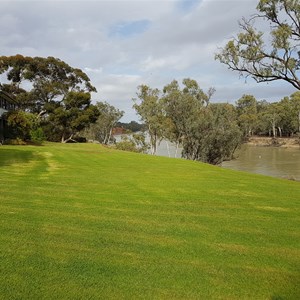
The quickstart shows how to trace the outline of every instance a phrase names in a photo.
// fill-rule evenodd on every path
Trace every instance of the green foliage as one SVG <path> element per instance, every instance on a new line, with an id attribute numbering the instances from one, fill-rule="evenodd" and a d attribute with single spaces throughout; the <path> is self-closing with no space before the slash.
<path id="1" fill-rule="evenodd" d="M 222 161 L 232 159 L 234 152 L 239 146 L 241 143 L 241 132 L 237 124 L 235 114 L 235 109 L 232 105 L 226 104 L 211 104 L 205 109 L 200 111 L 195 117 L 194 122 L 190 125 L 185 138 L 183 141 L 183 147 L 182 156 L 188 159 L 201 161 L 216 165 L 222 163 Z"/>
<path id="2" fill-rule="evenodd" d="M 299 235 L 300 191 L 298 182 L 228 170 L 201 163 L 115 151 L 101 145 L 85 144 L 46 144 L 42 147 L 24 146 L 0 146 L 1 213 L 0 232 L 1 273 L 0 271 L 1 299 L 193 299 L 298 299 L 300 292 L 300 244 Z"/>
<path id="3" fill-rule="evenodd" d="M 133 140 L 128 138 L 122 138 L 122 140 L 120 142 L 116 143 L 116 149 L 118 150 L 134 152 L 139 152 Z"/>
<path id="4" fill-rule="evenodd" d="M 91 99 L 90 92 L 96 92 L 96 88 L 92 86 L 88 77 L 82 70 L 74 68 L 57 58 L 51 57 L 26 57 L 18 54 L 14 56 L 0 56 L 0 74 L 6 77 L 8 83 L 1 85 L 2 89 L 14 96 L 19 108 L 37 114 L 43 125 L 45 136 L 50 140 L 57 140 L 56 136 L 63 141 L 71 139 L 74 135 L 94 121 L 98 113 L 96 109 L 91 104 Z M 27 91 L 19 86 L 28 86 Z M 52 133 L 55 137 L 54 139 Z"/>
<path id="5" fill-rule="evenodd" d="M 294 86 L 298 90 L 300 89 L 299 70 L 300 62 L 299 49 L 300 35 L 300 6 L 298 0 L 260 0 L 257 6 L 258 14 L 248 20 L 243 19 L 240 23 L 241 32 L 224 47 L 215 57 L 218 60 L 226 65 L 232 70 L 253 78 L 258 82 L 262 82 L 278 80 L 283 80 Z M 269 26 L 269 35 L 261 32 L 257 31 L 255 24 L 260 22 L 263 19 Z"/>
<path id="6" fill-rule="evenodd" d="M 10 145 L 26 145 L 26 143 L 23 139 L 16 137 L 18 138 L 10 139 L 6 140 L 5 143 L 5 144 Z"/>
<path id="7" fill-rule="evenodd" d="M 30 140 L 37 144 L 40 144 L 46 140 L 46 139 L 43 129 L 41 127 L 37 127 L 39 128 L 33 129 L 30 131 Z"/>
<path id="8" fill-rule="evenodd" d="M 18 110 L 16 111 L 12 111 L 8 113 L 7 120 L 9 127 L 10 127 L 11 137 L 16 137 L 21 139 L 24 140 L 28 139 L 30 135 L 30 131 L 33 129 L 35 121 L 36 116 L 30 113 L 25 112 L 25 111 Z"/>
<path id="9" fill-rule="evenodd" d="M 116 144 L 116 149 L 126 151 L 142 153 L 147 153 L 148 149 L 149 151 L 150 146 L 146 141 L 146 137 L 144 133 L 135 133 L 131 135 L 126 135 L 121 137 L 121 141 L 117 143 Z"/>
<path id="10" fill-rule="evenodd" d="M 214 91 L 213 87 L 206 93 L 201 89 L 196 81 L 191 79 L 183 79 L 183 88 L 181 89 L 177 81 L 173 81 L 164 87 L 162 97 L 160 97 L 161 92 L 156 89 L 154 90 L 146 86 L 139 87 L 140 91 L 138 95 L 141 100 L 139 105 L 135 104 L 134 107 L 142 117 L 142 119 L 148 127 L 152 149 L 155 147 L 159 139 L 165 138 L 179 146 L 183 146 L 182 157 L 192 160 L 198 160 L 214 164 L 220 164 L 223 160 L 232 158 L 234 150 L 238 147 L 241 142 L 241 136 L 240 131 L 236 123 L 236 118 L 233 106 L 227 105 L 212 105 L 208 103 Z"/>
<path id="11" fill-rule="evenodd" d="M 103 144 L 108 144 L 113 141 L 112 132 L 113 129 L 116 125 L 119 120 L 124 114 L 124 112 L 105 102 L 97 102 L 96 107 L 98 111 L 98 114 L 96 122 L 90 125 L 83 133 L 85 137 L 92 140 L 96 140 Z"/>
<path id="12" fill-rule="evenodd" d="M 297 93 L 293 93 L 290 97 L 291 108 L 292 114 L 292 122 L 293 126 L 298 133 L 300 134 L 300 92 L 295 92 Z"/>
<path id="13" fill-rule="evenodd" d="M 143 124 L 141 124 L 135 121 L 132 121 L 128 123 L 117 122 L 116 126 L 119 127 L 121 127 L 130 132 L 136 132 L 143 131 L 145 129 L 145 125 Z"/>
<path id="14" fill-rule="evenodd" d="M 48 113 L 46 124 L 48 123 L 51 130 L 57 134 L 59 134 L 60 138 L 63 143 L 73 140 L 74 136 L 92 123 L 96 121 L 99 115 L 97 107 L 91 104 L 91 97 L 90 93 L 78 92 L 71 92 L 65 97 L 64 101 L 58 102 L 51 102 L 46 106 Z"/>
<path id="15" fill-rule="evenodd" d="M 133 107 L 141 118 L 141 119 L 145 124 L 147 126 L 147 130 L 150 137 L 151 154 L 155 154 L 157 150 L 157 147 L 163 137 L 164 127 L 164 123 L 165 119 L 163 113 L 162 102 L 160 99 L 160 91 L 157 89 L 153 89 L 145 85 L 138 86 L 137 98 L 133 99 L 134 103 Z"/>
<path id="16" fill-rule="evenodd" d="M 237 101 L 236 105 L 238 116 L 238 123 L 240 127 L 242 130 L 244 137 L 248 137 L 252 135 L 256 131 L 258 123 L 257 105 L 257 101 L 254 96 L 250 95 L 245 95 Z"/>

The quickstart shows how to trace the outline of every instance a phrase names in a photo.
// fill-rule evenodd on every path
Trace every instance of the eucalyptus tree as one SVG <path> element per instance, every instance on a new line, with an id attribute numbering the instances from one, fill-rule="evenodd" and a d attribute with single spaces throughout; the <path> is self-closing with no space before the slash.
<path id="1" fill-rule="evenodd" d="M 292 108 L 293 114 L 293 118 L 292 122 L 296 130 L 296 133 L 297 131 L 299 135 L 300 133 L 300 92 L 296 91 L 298 92 L 293 93 L 290 97 L 291 103 L 293 110 Z"/>
<path id="2" fill-rule="evenodd" d="M 176 148 L 175 157 L 176 157 L 179 145 L 186 144 L 190 137 L 190 131 L 193 125 L 197 120 L 196 113 L 207 106 L 213 93 L 214 89 L 209 89 L 208 93 L 203 92 L 196 80 L 187 78 L 182 81 L 183 86 L 181 89 L 177 80 L 174 80 L 169 84 L 164 87 L 162 100 L 164 112 L 166 116 L 165 134 L 165 138 L 176 144 Z"/>
<path id="3" fill-rule="evenodd" d="M 17 101 L 21 101 L 18 96 L 23 93 L 27 92 L 31 98 L 32 102 L 30 107 L 33 111 L 37 111 L 42 114 L 47 112 L 43 109 L 45 104 L 54 101 L 63 102 L 70 92 L 88 92 L 86 93 L 96 92 L 96 88 L 91 84 L 88 76 L 80 69 L 71 67 L 66 63 L 57 58 L 51 57 L 44 58 L 42 57 L 30 57 L 19 55 L 12 56 L 0 56 L 0 73 L 7 77 L 6 78 L 8 82 L 7 87 L 10 93 L 15 95 Z"/>
<path id="4" fill-rule="evenodd" d="M 283 80 L 287 82 L 297 89 L 300 89 L 299 71 L 300 65 L 300 5 L 299 0 L 260 0 L 257 6 L 257 14 L 249 19 L 241 19 L 240 24 L 241 32 L 226 44 L 215 57 L 219 61 L 228 66 L 229 69 L 239 72 L 241 75 L 250 76 L 258 82 L 267 82 L 279 80 Z M 256 30 L 256 26 L 261 20 L 265 21 L 265 24 L 269 26 L 269 30 L 264 32 Z"/>
<path id="5" fill-rule="evenodd" d="M 278 102 L 281 118 L 279 125 L 279 133 L 282 132 L 282 135 L 287 136 L 291 136 L 295 133 L 297 132 L 297 126 L 295 123 L 296 120 L 297 122 L 297 118 L 295 118 L 295 112 L 290 97 L 284 97 L 284 98 L 279 101 L 281 102 Z"/>
<path id="6" fill-rule="evenodd" d="M 134 103 L 133 107 L 136 111 L 147 128 L 148 133 L 150 138 L 150 152 L 152 155 L 156 155 L 157 148 L 164 135 L 164 128 L 166 120 L 164 115 L 163 110 L 162 102 L 160 98 L 160 91 L 157 89 L 153 89 L 146 85 L 141 85 L 138 87 L 137 98 L 133 99 Z"/>
<path id="7" fill-rule="evenodd" d="M 177 144 L 180 143 L 183 148 L 181 156 L 187 159 L 203 161 L 213 164 L 220 164 L 223 160 L 231 158 L 235 149 L 241 144 L 241 132 L 237 124 L 237 118 L 235 106 L 228 104 L 210 104 L 210 99 L 214 92 L 214 88 L 210 88 L 206 94 L 196 81 L 191 79 L 184 79 L 182 90 L 177 81 L 173 81 L 164 87 L 162 100 L 163 100 L 165 114 L 168 121 L 168 125 L 166 137 Z"/>
<path id="8" fill-rule="evenodd" d="M 97 102 L 96 107 L 99 113 L 98 117 L 96 122 L 90 125 L 84 132 L 85 136 L 93 140 L 96 140 L 103 144 L 109 144 L 112 140 L 112 131 L 113 129 L 124 114 L 124 112 L 118 109 L 106 102 Z"/>
<path id="9" fill-rule="evenodd" d="M 46 105 L 47 114 L 47 118 L 45 124 L 45 129 L 47 136 L 51 136 L 52 132 L 56 138 L 57 137 L 60 137 L 60 141 L 63 143 L 73 140 L 74 136 L 92 123 L 96 122 L 99 112 L 95 106 L 90 104 L 91 100 L 91 97 L 89 93 L 79 92 L 70 92 L 65 98 L 63 103 L 56 102 L 52 101 Z M 58 140 L 54 137 L 54 141 Z"/>
<path id="10" fill-rule="evenodd" d="M 264 105 L 263 109 L 260 110 L 259 114 L 259 118 L 261 125 L 261 126 L 265 131 L 269 133 L 269 136 L 271 136 L 274 138 L 278 137 L 278 131 L 280 137 L 282 133 L 282 130 L 280 124 L 282 120 L 283 116 L 282 111 L 282 107 L 277 103 L 279 102 L 269 103 L 268 102 Z"/>
<path id="11" fill-rule="evenodd" d="M 194 122 L 190 124 L 190 133 L 187 139 L 184 139 L 182 156 L 188 159 L 197 160 L 213 164 L 220 164 L 222 161 L 232 159 L 234 151 L 238 148 L 241 143 L 241 132 L 237 123 L 236 112 L 234 106 L 229 104 L 220 103 L 216 104 L 211 104 L 197 112 L 194 117 Z"/>
<path id="12" fill-rule="evenodd" d="M 6 81 L 2 86 L 8 92 L 14 95 L 20 109 L 35 113 L 39 116 L 43 124 L 48 138 L 54 140 L 59 137 L 63 142 L 73 138 L 74 134 L 94 121 L 98 113 L 91 103 L 91 92 L 96 92 L 96 88 L 91 85 L 89 77 L 80 69 L 71 67 L 66 63 L 57 58 L 51 57 L 31 57 L 18 55 L 12 56 L 0 56 L 0 73 L 6 77 Z"/>
<path id="13" fill-rule="evenodd" d="M 258 121 L 257 105 L 257 101 L 254 96 L 250 95 L 243 95 L 238 101 L 237 99 L 236 105 L 238 117 L 238 123 L 240 127 L 242 130 L 244 137 L 248 137 L 253 135 L 257 129 Z"/>

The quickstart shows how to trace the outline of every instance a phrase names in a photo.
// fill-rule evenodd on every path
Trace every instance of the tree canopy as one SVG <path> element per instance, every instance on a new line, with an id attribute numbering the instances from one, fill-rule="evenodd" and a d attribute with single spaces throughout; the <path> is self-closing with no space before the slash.
<path id="1" fill-rule="evenodd" d="M 88 139 L 95 140 L 103 144 L 107 144 L 111 143 L 113 139 L 112 134 L 113 129 L 124 114 L 124 112 L 118 109 L 106 102 L 97 102 L 96 107 L 99 113 L 96 122 L 92 124 L 85 130 L 84 134 Z"/>
<path id="2" fill-rule="evenodd" d="M 239 23 L 241 31 L 237 36 L 228 42 L 224 48 L 222 48 L 215 58 L 232 70 L 237 71 L 242 75 L 250 76 L 258 82 L 268 82 L 278 80 L 284 80 L 300 91 L 299 67 L 300 69 L 300 4 L 299 0 L 260 0 L 257 6 L 257 13 L 252 18 L 248 19 L 243 18 Z M 259 24 L 262 20 L 269 26 L 269 30 L 265 32 L 260 31 L 254 26 Z"/>
<path id="3" fill-rule="evenodd" d="M 96 92 L 96 88 L 91 84 L 88 76 L 80 69 L 71 67 L 66 63 L 57 58 L 51 57 L 31 57 L 18 55 L 12 56 L 0 56 L 0 73 L 6 77 L 6 82 L 1 84 L 0 88 L 14 96 L 20 110 L 36 114 L 47 135 L 50 140 L 60 140 L 64 142 L 73 138 L 74 134 L 87 126 L 92 122 L 96 121 L 99 112 L 91 103 L 91 92 Z"/>
<path id="4" fill-rule="evenodd" d="M 140 86 L 137 94 L 139 98 L 139 103 L 135 100 L 134 108 L 148 127 L 148 131 L 152 148 L 152 154 L 155 154 L 155 150 L 159 141 L 164 138 L 182 147 L 182 157 L 187 159 L 207 162 L 213 164 L 219 164 L 224 160 L 232 157 L 234 151 L 239 145 L 241 141 L 241 133 L 237 123 L 234 105 L 227 104 L 210 104 L 209 100 L 215 89 L 210 88 L 206 94 L 195 80 L 187 78 L 182 81 L 182 88 L 176 80 L 164 87 L 163 91 L 145 86 Z"/>

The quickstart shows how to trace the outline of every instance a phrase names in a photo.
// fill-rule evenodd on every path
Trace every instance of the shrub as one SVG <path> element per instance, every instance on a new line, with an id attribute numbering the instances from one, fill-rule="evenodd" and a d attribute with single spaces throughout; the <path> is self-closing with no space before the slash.
<path id="1" fill-rule="evenodd" d="M 30 137 L 31 141 L 37 144 L 41 144 L 46 139 L 42 128 L 40 127 L 37 128 L 30 131 Z"/>

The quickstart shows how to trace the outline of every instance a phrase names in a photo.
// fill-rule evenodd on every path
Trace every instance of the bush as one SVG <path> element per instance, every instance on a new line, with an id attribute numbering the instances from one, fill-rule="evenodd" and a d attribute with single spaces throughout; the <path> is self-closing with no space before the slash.
<path id="1" fill-rule="evenodd" d="M 131 140 L 122 140 L 122 141 L 117 143 L 116 145 L 116 149 L 126 151 L 135 152 L 139 152 L 139 151 L 136 146 L 134 142 Z"/>
<path id="2" fill-rule="evenodd" d="M 9 139 L 5 140 L 5 144 L 10 145 L 26 145 L 26 142 L 24 141 L 20 138 L 16 138 L 14 139 Z"/>
<path id="3" fill-rule="evenodd" d="M 135 152 L 143 153 L 147 153 L 148 149 L 149 149 L 149 145 L 146 141 L 145 139 L 145 135 L 142 133 L 138 133 L 136 134 L 135 134 L 127 136 L 123 136 L 121 141 L 120 142 L 116 144 L 116 149 L 121 150 Z"/>
<path id="4" fill-rule="evenodd" d="M 41 144 L 46 139 L 42 128 L 40 127 L 37 128 L 30 131 L 30 137 L 31 141 L 37 144 Z"/>

